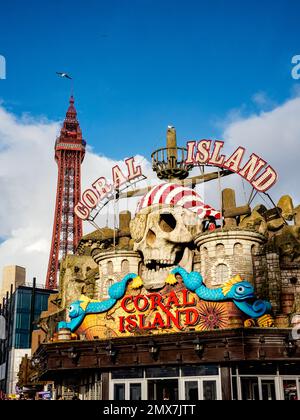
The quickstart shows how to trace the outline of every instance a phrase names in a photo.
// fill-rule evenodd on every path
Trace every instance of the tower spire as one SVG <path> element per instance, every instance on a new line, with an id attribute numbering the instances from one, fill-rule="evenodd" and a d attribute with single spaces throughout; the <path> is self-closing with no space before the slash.
<path id="1" fill-rule="evenodd" d="M 80 200 L 81 190 L 81 164 L 85 155 L 85 149 L 86 143 L 83 139 L 79 123 L 77 119 L 77 112 L 74 103 L 74 98 L 71 94 L 69 104 L 60 134 L 55 143 L 55 157 L 58 167 L 58 175 L 55 210 L 52 239 L 46 282 L 46 289 L 57 289 L 57 279 L 60 259 L 64 258 L 67 254 L 74 253 L 82 234 L 82 221 L 74 214 L 74 206 Z"/>
<path id="2" fill-rule="evenodd" d="M 76 109 L 74 105 L 75 102 L 73 94 L 71 94 L 69 101 L 69 106 L 66 115 L 66 120 L 72 119 L 77 121 L 77 113 Z"/>

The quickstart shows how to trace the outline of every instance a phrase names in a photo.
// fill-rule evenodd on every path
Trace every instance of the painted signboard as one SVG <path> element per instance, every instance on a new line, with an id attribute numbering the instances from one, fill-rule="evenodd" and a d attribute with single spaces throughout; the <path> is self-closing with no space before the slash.
<path id="1" fill-rule="evenodd" d="M 271 306 L 268 302 L 256 299 L 253 286 L 248 282 L 236 276 L 225 283 L 220 289 L 209 289 L 204 284 L 201 274 L 197 272 L 189 273 L 181 267 L 176 267 L 167 278 L 165 286 L 158 292 L 148 292 L 144 287 L 142 279 L 135 274 L 127 274 L 123 280 L 111 286 L 109 290 L 109 298 L 102 301 L 92 300 L 83 295 L 70 305 L 69 312 L 70 322 L 59 322 L 59 330 L 69 329 L 80 335 L 85 335 L 86 339 L 105 339 L 115 337 L 124 337 L 134 335 L 147 335 L 180 332 L 211 330 L 248 326 L 273 326 L 273 321 L 270 312 Z"/>

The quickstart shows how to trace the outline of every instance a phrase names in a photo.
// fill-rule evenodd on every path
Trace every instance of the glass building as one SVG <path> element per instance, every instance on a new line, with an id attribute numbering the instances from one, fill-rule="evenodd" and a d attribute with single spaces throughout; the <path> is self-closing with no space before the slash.
<path id="1" fill-rule="evenodd" d="M 37 322 L 42 312 L 47 310 L 49 295 L 56 292 L 49 290 L 34 287 L 20 286 L 12 293 L 5 298 L 1 306 L 1 315 L 4 316 L 6 323 L 6 338 L 0 341 L 0 390 L 6 393 L 14 394 L 16 392 L 17 374 L 22 357 L 26 354 L 31 355 L 31 341 L 32 331 L 37 328 Z"/>

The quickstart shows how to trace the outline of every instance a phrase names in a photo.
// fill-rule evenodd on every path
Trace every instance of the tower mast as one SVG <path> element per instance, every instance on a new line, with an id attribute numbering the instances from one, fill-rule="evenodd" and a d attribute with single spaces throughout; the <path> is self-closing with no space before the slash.
<path id="1" fill-rule="evenodd" d="M 77 113 L 74 104 L 74 98 L 71 94 L 70 102 L 60 134 L 55 143 L 55 157 L 58 167 L 58 175 L 55 210 L 52 239 L 46 282 L 46 289 L 56 289 L 59 266 L 59 261 L 67 255 L 74 253 L 79 241 L 82 236 L 82 222 L 74 213 L 74 206 L 80 200 L 81 190 L 81 164 L 84 158 L 86 142 L 82 138 L 82 134 L 77 117 Z"/>

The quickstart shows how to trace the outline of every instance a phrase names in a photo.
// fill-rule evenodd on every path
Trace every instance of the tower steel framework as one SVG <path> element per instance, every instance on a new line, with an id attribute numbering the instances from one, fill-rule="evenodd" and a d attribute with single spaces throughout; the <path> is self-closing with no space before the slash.
<path id="1" fill-rule="evenodd" d="M 46 282 L 46 289 L 56 289 L 59 267 L 59 261 L 67 255 L 74 253 L 79 241 L 82 236 L 82 221 L 74 213 L 75 204 L 80 200 L 81 190 L 81 164 L 84 158 L 86 142 L 82 139 L 82 134 L 77 117 L 77 113 L 74 104 L 74 99 L 71 95 L 70 104 L 60 134 L 55 143 L 55 157 L 58 167 L 58 175 L 55 210 L 52 239 Z"/>

